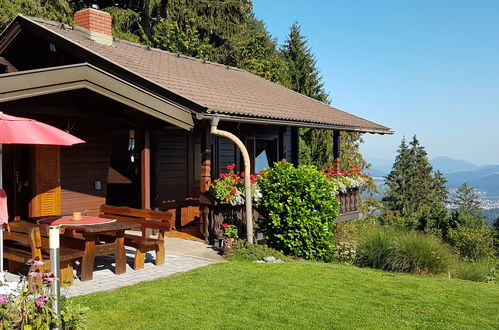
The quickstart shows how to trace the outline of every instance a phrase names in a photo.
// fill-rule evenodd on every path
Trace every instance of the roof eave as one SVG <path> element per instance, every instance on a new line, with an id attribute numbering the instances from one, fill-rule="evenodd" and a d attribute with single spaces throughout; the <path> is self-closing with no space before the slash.
<path id="1" fill-rule="evenodd" d="M 194 125 L 191 112 L 141 88 L 87 63 L 76 64 L 7 73 L 0 75 L 0 103 L 44 95 L 64 92 L 81 89 L 87 89 L 166 122 L 187 130 L 192 130 Z"/>
<path id="2" fill-rule="evenodd" d="M 197 120 L 210 120 L 218 117 L 220 121 L 231 122 L 236 122 L 254 124 L 268 124 L 281 126 L 285 126 L 307 128 L 314 128 L 336 130 L 352 132 L 386 135 L 391 135 L 396 133 L 388 128 L 384 129 L 373 128 L 344 125 L 321 123 L 301 121 L 288 120 L 273 118 L 239 116 L 219 113 L 201 113 L 196 115 Z"/>

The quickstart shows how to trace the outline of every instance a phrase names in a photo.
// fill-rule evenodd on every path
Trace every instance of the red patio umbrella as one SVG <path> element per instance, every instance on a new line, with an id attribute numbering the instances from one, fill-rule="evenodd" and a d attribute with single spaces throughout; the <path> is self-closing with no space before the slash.
<path id="1" fill-rule="evenodd" d="M 4 114 L 0 112 L 0 144 L 32 144 L 47 145 L 70 146 L 76 144 L 83 143 L 86 142 L 66 132 L 54 127 L 32 119 L 12 116 Z"/>
<path id="2" fill-rule="evenodd" d="M 66 132 L 52 126 L 27 118 L 22 118 L 4 114 L 0 111 L 0 189 L 3 189 L 2 174 L 2 144 L 28 144 L 47 145 L 70 146 L 76 144 L 86 142 Z M 8 223 L 8 219 L 7 210 L 0 205 L 0 224 L 2 227 L 0 230 L 0 282 L 4 282 L 3 259 L 3 226 Z M 6 203 L 5 198 L 2 202 Z"/>

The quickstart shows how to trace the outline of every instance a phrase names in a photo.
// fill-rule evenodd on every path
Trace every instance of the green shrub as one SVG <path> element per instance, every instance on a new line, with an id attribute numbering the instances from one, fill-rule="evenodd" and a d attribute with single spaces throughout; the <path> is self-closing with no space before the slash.
<path id="1" fill-rule="evenodd" d="M 358 266 L 419 274 L 436 274 L 446 271 L 450 266 L 453 259 L 452 255 L 445 245 L 437 238 L 433 236 L 420 233 L 414 231 L 408 232 L 400 231 L 390 227 L 375 227 L 363 233 L 359 238 L 356 252 L 357 254 L 355 262 Z"/>
<path id="2" fill-rule="evenodd" d="M 456 248 L 463 257 L 477 261 L 477 260 L 489 258 L 494 256 L 495 252 L 493 240 L 493 235 L 491 229 L 485 226 L 470 227 L 468 226 L 459 226 L 455 229 L 450 229 L 448 239 L 450 244 Z"/>
<path id="3" fill-rule="evenodd" d="M 452 272 L 454 277 L 465 280 L 480 282 L 494 282 L 497 276 L 496 263 L 492 260 L 481 260 L 479 261 L 461 261 L 456 264 Z"/>
<path id="4" fill-rule="evenodd" d="M 327 261 L 331 261 L 334 248 L 333 241 L 333 230 L 334 220 L 338 214 L 338 203 L 335 196 L 336 194 L 333 186 L 322 173 L 312 166 L 302 166 L 295 168 L 291 163 L 277 163 L 259 178 L 258 182 L 263 196 L 260 201 L 260 209 L 265 219 L 259 223 L 259 228 L 265 236 L 268 245 L 289 255 L 306 259 Z"/>
<path id="5" fill-rule="evenodd" d="M 393 248 L 389 260 L 390 269 L 392 270 L 417 274 L 436 274 L 444 272 L 449 269 L 453 256 L 445 245 L 435 236 L 423 234 L 413 231 L 402 233 L 395 238 L 393 242 Z"/>
<path id="6" fill-rule="evenodd" d="M 232 261 L 254 261 L 263 259 L 264 257 L 271 256 L 284 261 L 289 261 L 293 259 L 288 257 L 281 252 L 271 248 L 264 244 L 249 244 L 244 241 L 240 240 L 235 245 L 233 250 L 225 254 L 225 258 Z"/>
<path id="7" fill-rule="evenodd" d="M 390 269 L 390 264 L 389 262 L 393 247 L 393 243 L 398 233 L 398 232 L 388 227 L 374 227 L 361 234 L 357 244 L 355 264 L 362 267 L 368 267 L 382 269 Z"/>

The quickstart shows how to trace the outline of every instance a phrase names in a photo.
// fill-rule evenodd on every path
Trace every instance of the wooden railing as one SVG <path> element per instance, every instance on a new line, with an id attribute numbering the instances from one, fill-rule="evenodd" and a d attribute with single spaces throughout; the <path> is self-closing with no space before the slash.
<path id="1" fill-rule="evenodd" d="M 201 194 L 200 203 L 200 219 L 203 226 L 202 231 L 206 240 L 212 244 L 223 239 L 223 235 L 222 224 L 225 223 L 236 225 L 240 233 L 245 233 L 246 231 L 245 209 L 244 205 L 234 206 L 223 204 L 218 204 L 214 198 L 206 194 Z M 257 210 L 253 207 L 253 220 L 256 221 L 260 216 Z"/>
<path id="2" fill-rule="evenodd" d="M 200 217 L 202 228 L 202 232 L 206 240 L 213 244 L 215 242 L 223 238 L 222 224 L 227 223 L 237 225 L 241 233 L 244 233 L 246 229 L 245 218 L 245 212 L 244 205 L 240 206 L 235 206 L 220 204 L 212 197 L 206 194 L 201 194 L 200 203 Z M 337 219 L 341 221 L 351 220 L 358 217 L 354 215 L 359 212 L 360 197 L 359 188 L 349 189 L 346 193 L 337 194 L 337 198 L 340 203 L 340 217 Z M 256 221 L 261 216 L 256 208 L 253 208 L 253 219 Z M 342 220 L 342 215 L 349 215 L 348 217 Z"/>
<path id="3" fill-rule="evenodd" d="M 340 215 L 359 211 L 360 197 L 359 189 L 357 188 L 352 188 L 354 189 L 350 189 L 345 193 L 341 193 L 337 195 L 337 199 L 340 203 Z"/>

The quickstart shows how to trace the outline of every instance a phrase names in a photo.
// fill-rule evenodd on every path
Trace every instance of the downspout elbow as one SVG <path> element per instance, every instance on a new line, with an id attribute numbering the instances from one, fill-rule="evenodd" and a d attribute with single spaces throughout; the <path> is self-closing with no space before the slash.
<path id="1" fill-rule="evenodd" d="M 219 118 L 216 117 L 212 118 L 210 123 L 211 125 L 210 134 L 216 135 L 224 137 L 230 140 L 238 147 L 241 152 L 243 157 L 245 173 L 244 177 L 245 183 L 245 198 L 246 220 L 247 239 L 248 243 L 253 244 L 253 224 L 252 209 L 251 186 L 250 174 L 251 168 L 250 159 L 249 154 L 243 142 L 236 136 L 228 131 L 220 130 L 219 131 L 217 127 L 219 122 Z"/>
<path id="2" fill-rule="evenodd" d="M 210 123 L 211 125 L 211 131 L 210 129 L 211 134 L 218 135 L 219 132 L 217 127 L 220 120 L 218 117 L 214 117 L 216 118 L 211 119 Z"/>

